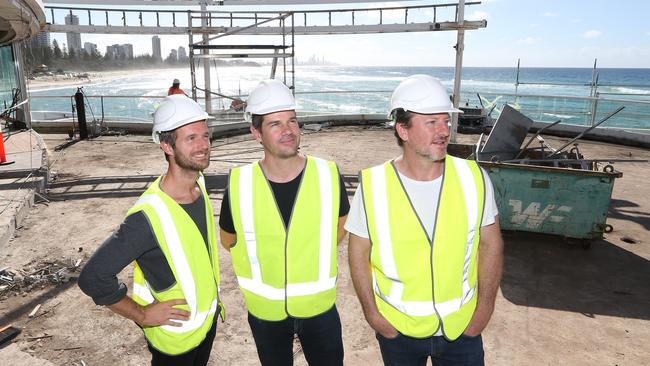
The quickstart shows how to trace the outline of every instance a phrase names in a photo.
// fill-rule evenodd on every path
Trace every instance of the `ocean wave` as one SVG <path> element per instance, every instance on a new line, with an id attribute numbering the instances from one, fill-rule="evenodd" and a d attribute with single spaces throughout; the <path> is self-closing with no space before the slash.
<path id="1" fill-rule="evenodd" d="M 626 87 L 614 87 L 611 89 L 615 92 L 626 94 L 637 94 L 650 95 L 650 90 L 648 89 L 642 89 Z"/>
<path id="2" fill-rule="evenodd" d="M 338 112 L 366 112 L 370 110 L 367 107 L 359 105 L 346 104 L 340 103 L 336 103 L 325 101 L 310 99 L 298 103 L 305 105 L 311 104 L 319 108 L 317 110 L 335 111 Z"/>
<path id="3" fill-rule="evenodd" d="M 551 117 L 553 117 L 563 119 L 569 119 L 576 118 L 576 116 L 570 115 L 557 114 L 553 113 L 547 113 L 545 112 L 541 114 Z"/>

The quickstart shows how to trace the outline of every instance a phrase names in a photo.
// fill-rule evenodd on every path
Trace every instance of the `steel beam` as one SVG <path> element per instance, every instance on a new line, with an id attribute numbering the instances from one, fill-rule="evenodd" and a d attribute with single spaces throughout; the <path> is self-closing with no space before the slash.
<path id="1" fill-rule="evenodd" d="M 365 0 L 328 0 L 324 1 L 318 0 L 266 0 L 262 1 L 258 0 L 173 0 L 44 0 L 45 5 L 54 4 L 68 4 L 113 6 L 122 5 L 155 6 L 177 6 L 200 5 L 205 2 L 209 6 L 234 6 L 241 5 L 245 6 L 274 5 L 328 4 L 351 3 L 371 3 L 377 1 Z M 402 1 L 412 1 L 410 0 L 396 0 L 397 2 Z"/>
<path id="2" fill-rule="evenodd" d="M 484 20 L 478 21 L 467 21 L 461 26 L 454 22 L 399 24 L 326 26 L 295 26 L 295 35 L 321 35 L 354 34 L 392 33 L 411 32 L 448 31 L 461 30 L 473 30 L 486 27 L 488 23 Z M 47 24 L 44 31 L 59 33 L 75 32 L 80 33 L 119 34 L 186 35 L 189 31 L 188 27 L 111 26 L 65 25 Z M 253 28 L 239 31 L 237 35 L 282 35 L 282 28 L 269 26 Z M 209 34 L 216 34 L 235 30 L 239 27 L 208 27 L 204 28 L 194 27 L 191 33 L 198 34 L 205 32 Z"/>

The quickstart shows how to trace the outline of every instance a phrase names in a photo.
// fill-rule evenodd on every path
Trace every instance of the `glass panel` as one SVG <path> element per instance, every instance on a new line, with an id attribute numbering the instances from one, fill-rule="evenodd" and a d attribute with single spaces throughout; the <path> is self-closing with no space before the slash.
<path id="1" fill-rule="evenodd" d="M 12 49 L 10 45 L 0 47 L 0 108 L 3 110 L 11 106 L 14 92 L 17 85 L 16 71 Z"/>

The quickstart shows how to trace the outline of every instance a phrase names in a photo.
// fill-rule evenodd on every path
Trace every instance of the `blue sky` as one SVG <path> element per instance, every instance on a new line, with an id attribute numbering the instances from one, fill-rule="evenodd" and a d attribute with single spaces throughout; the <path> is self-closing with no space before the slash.
<path id="1" fill-rule="evenodd" d="M 633 67 L 650 68 L 650 22 L 646 21 L 650 10 L 650 1 L 641 0 L 620 2 L 600 0 L 484 0 L 482 4 L 466 7 L 466 19 L 487 19 L 488 27 L 466 32 L 465 43 L 464 66 L 515 66 L 519 57 L 523 67 L 591 67 L 597 57 L 599 67 Z M 296 40 L 296 51 L 299 59 L 307 60 L 312 54 L 343 65 L 454 66 L 456 32 L 444 32 L 326 36 L 299 36 Z M 82 42 L 95 42 L 103 54 L 107 45 L 118 43 L 132 43 L 136 54 L 151 53 L 151 36 L 82 34 Z M 353 4 L 332 4 L 325 6 L 311 6 L 307 8 L 372 7 L 431 4 L 431 1 L 395 1 Z M 173 48 L 188 45 L 188 36 L 161 36 L 164 57 Z M 404 16 L 400 13 L 385 13 L 384 22 L 397 22 Z M 356 18 L 357 22 L 372 21 L 373 15 L 360 13 Z M 245 7 L 214 7 L 213 10 L 250 10 Z M 264 36 L 260 40 L 251 38 L 244 41 L 267 43 L 275 43 Z M 427 17 L 431 15 L 427 11 L 410 13 L 412 17 Z M 256 9 L 271 10 L 289 8 L 276 6 L 261 6 Z M 66 43 L 65 34 L 53 34 L 59 43 Z M 241 44 L 241 39 L 232 41 Z"/>

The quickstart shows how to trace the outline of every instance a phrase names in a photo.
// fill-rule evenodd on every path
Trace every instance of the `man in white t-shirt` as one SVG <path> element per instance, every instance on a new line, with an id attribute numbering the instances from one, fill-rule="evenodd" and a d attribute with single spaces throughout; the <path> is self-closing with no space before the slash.
<path id="1" fill-rule="evenodd" d="M 395 122 L 395 134 L 404 154 L 391 161 L 362 171 L 345 228 L 350 232 L 349 257 L 352 279 L 367 321 L 376 332 L 384 363 L 388 365 L 425 365 L 429 358 L 437 365 L 482 365 L 484 356 L 481 334 L 491 316 L 502 273 L 503 246 L 493 188 L 488 175 L 474 162 L 447 155 L 450 113 L 456 112 L 439 80 L 427 75 L 414 75 L 404 80 L 393 92 L 389 116 Z"/>

